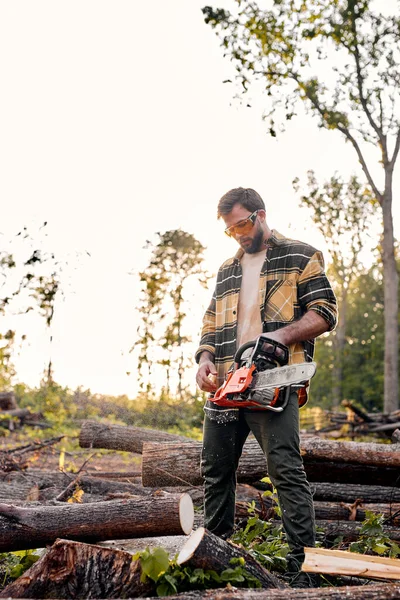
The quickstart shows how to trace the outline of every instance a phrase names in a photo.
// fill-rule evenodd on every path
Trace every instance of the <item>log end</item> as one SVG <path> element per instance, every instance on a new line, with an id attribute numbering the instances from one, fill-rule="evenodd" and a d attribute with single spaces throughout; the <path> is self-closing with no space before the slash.
<path id="1" fill-rule="evenodd" d="M 189 560 L 193 555 L 195 551 L 201 542 L 203 538 L 205 533 L 205 527 L 200 527 L 191 534 L 191 535 L 182 548 L 177 558 L 177 564 L 179 565 L 183 564 Z"/>
<path id="2" fill-rule="evenodd" d="M 185 493 L 181 495 L 179 503 L 179 514 L 182 531 L 187 535 L 192 531 L 194 522 L 194 508 L 192 499 L 189 494 Z"/>

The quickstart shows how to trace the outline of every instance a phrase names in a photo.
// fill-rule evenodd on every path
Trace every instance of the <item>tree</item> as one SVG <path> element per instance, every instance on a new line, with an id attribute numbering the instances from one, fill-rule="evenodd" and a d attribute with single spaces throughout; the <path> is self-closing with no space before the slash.
<path id="1" fill-rule="evenodd" d="M 142 285 L 142 296 L 139 312 L 143 318 L 138 330 L 139 338 L 135 345 L 140 347 L 139 364 L 143 384 L 143 365 L 147 364 L 148 370 L 147 392 L 151 390 L 151 367 L 156 361 L 165 368 L 166 374 L 167 391 L 169 392 L 171 369 L 176 365 L 178 397 L 183 398 L 183 377 L 185 365 L 185 345 L 190 341 L 190 337 L 186 335 L 184 326 L 186 315 L 185 292 L 189 290 L 194 280 L 205 288 L 208 278 L 202 267 L 204 247 L 193 235 L 178 229 L 156 234 L 159 240 L 154 244 L 147 242 L 147 248 L 151 250 L 150 262 L 147 268 L 139 274 Z"/>
<path id="2" fill-rule="evenodd" d="M 312 210 L 311 217 L 325 239 L 332 262 L 330 266 L 330 278 L 334 286 L 339 308 L 339 317 L 338 324 L 332 338 L 334 348 L 333 371 L 332 369 L 333 406 L 338 407 L 342 397 L 343 365 L 346 337 L 348 298 L 350 287 L 353 281 L 361 272 L 363 268 L 359 258 L 361 251 L 365 248 L 375 200 L 369 186 L 362 185 L 354 175 L 346 184 L 338 175 L 333 176 L 329 181 L 320 186 L 313 171 L 309 171 L 307 185 L 301 190 L 298 179 L 293 182 L 297 192 L 301 191 L 301 203 Z"/>
<path id="3" fill-rule="evenodd" d="M 398 279 L 394 250 L 394 237 L 392 213 L 393 173 L 400 147 L 400 121 L 399 116 L 400 70 L 398 62 L 400 46 L 400 20 L 395 16 L 386 16 L 373 9 L 373 2 L 364 0 L 272 0 L 264 11 L 253 0 L 234 0 L 237 7 L 234 14 L 224 9 L 203 8 L 205 19 L 220 34 L 225 52 L 235 64 L 238 79 L 245 94 L 251 82 L 261 81 L 268 99 L 269 132 L 274 136 L 278 133 L 275 118 L 282 121 L 294 118 L 299 104 L 303 103 L 317 120 L 320 127 L 339 132 L 348 143 L 353 147 L 367 181 L 382 211 L 383 221 L 382 254 L 384 281 L 385 325 L 385 381 L 384 404 L 386 412 L 398 408 Z M 371 168 L 370 150 L 378 153 Z"/>

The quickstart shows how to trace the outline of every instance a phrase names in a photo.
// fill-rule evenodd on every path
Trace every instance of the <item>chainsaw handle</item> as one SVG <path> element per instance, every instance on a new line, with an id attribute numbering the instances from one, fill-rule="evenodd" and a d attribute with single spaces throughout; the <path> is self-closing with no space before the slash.
<path id="1" fill-rule="evenodd" d="M 240 364 L 241 359 L 242 355 L 246 350 L 250 348 L 254 348 L 257 342 L 257 340 L 253 340 L 253 341 L 246 342 L 246 343 L 239 347 L 235 354 L 234 359 L 234 363 L 236 364 Z"/>

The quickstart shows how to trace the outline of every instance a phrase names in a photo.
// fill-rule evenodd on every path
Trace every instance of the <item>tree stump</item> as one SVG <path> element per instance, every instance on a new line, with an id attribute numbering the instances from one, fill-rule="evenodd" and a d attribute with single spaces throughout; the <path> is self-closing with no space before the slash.
<path id="1" fill-rule="evenodd" d="M 140 579 L 141 575 L 141 568 L 138 560 L 134 561 L 129 553 L 122 551 L 58 539 L 44 556 L 19 578 L 4 589 L 0 594 L 0 598 L 36 598 L 45 599 L 50 598 L 67 599 L 118 598 L 130 598 L 142 597 L 154 592 L 154 585 L 150 582 L 142 583 Z"/>

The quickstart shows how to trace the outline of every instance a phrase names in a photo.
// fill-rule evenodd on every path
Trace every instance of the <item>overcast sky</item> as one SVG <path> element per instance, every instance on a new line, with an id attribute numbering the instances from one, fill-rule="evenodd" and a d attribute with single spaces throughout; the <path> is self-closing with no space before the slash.
<path id="1" fill-rule="evenodd" d="M 315 121 L 304 116 L 292 122 L 287 132 L 276 139 L 269 138 L 258 107 L 249 109 L 232 102 L 233 87 L 222 82 L 234 74 L 213 31 L 204 24 L 200 0 L 157 0 L 149 4 L 136 0 L 112 2 L 99 0 L 59 2 L 38 0 L 0 3 L 0 73 L 2 84 L 0 120 L 0 194 L 2 209 L 0 231 L 6 239 L 24 225 L 34 228 L 47 220 L 48 246 L 69 265 L 65 272 L 65 295 L 55 312 L 53 360 L 56 380 L 72 388 L 81 385 L 99 393 L 134 395 L 136 388 L 131 357 L 126 354 L 135 338 L 138 283 L 136 275 L 149 258 L 143 249 L 146 239 L 154 239 L 154 232 L 181 227 L 193 234 L 207 247 L 206 265 L 214 273 L 222 261 L 236 251 L 235 244 L 223 235 L 223 225 L 215 219 L 217 199 L 226 191 L 236 186 L 255 187 L 266 201 L 268 225 L 324 249 L 324 243 L 315 230 L 306 211 L 300 209 L 291 182 L 295 176 L 304 177 L 310 167 L 326 178 L 338 171 L 346 176 L 358 168 L 352 149 L 345 144 L 339 134 L 318 130 Z M 43 321 L 33 318 L 23 323 L 29 337 L 16 359 L 18 379 L 37 386 L 49 355 Z M 196 339 L 207 294 L 193 312 L 193 335 Z M 400 212 L 395 199 L 395 231 L 399 234 Z"/>

